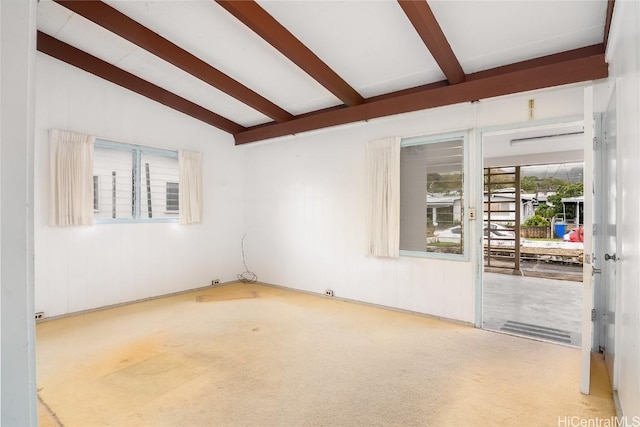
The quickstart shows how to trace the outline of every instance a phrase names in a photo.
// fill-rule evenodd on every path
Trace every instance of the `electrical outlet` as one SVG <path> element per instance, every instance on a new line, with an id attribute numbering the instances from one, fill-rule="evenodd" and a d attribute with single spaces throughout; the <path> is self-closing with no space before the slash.
<path id="1" fill-rule="evenodd" d="M 35 320 L 40 320 L 44 319 L 45 315 L 44 317 L 44 312 L 36 312 L 35 315 Z"/>
<path id="2" fill-rule="evenodd" d="M 215 279 L 213 280 L 212 281 L 212 286 L 218 285 L 220 282 L 220 280 L 219 279 Z"/>
<path id="3" fill-rule="evenodd" d="M 326 296 L 333 297 L 334 295 L 333 291 L 331 290 L 326 290 L 325 293 Z"/>

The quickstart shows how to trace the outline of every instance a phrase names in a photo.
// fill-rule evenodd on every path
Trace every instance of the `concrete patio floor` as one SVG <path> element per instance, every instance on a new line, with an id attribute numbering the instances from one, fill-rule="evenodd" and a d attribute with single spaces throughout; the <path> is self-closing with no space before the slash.
<path id="1" fill-rule="evenodd" d="M 582 282 L 535 277 L 528 277 L 517 275 L 485 272 L 483 278 L 483 328 L 579 347 L 581 341 Z"/>

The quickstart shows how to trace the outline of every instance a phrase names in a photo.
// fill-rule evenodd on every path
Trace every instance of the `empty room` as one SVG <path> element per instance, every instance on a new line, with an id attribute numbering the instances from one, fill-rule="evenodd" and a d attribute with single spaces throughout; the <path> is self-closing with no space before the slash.
<path id="1" fill-rule="evenodd" d="M 0 222 L 0 397 L 2 426 L 259 426 L 640 425 L 640 221 L 640 2 L 619 0 L 532 1 L 239 1 L 205 0 L 128 1 L 2 0 L 1 6 Z M 565 181 L 540 175 L 550 164 L 570 170 Z M 530 235 L 533 223 L 546 235 Z"/>

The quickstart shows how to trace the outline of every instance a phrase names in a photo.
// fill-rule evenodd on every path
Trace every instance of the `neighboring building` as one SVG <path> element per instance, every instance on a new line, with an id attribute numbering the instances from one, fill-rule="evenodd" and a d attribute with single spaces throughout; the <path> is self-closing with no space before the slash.
<path id="1" fill-rule="evenodd" d="M 430 224 L 436 226 L 440 223 L 448 224 L 459 223 L 462 217 L 461 200 L 460 195 L 444 195 L 427 193 L 427 207 L 428 211 L 427 216 Z"/>
<path id="2" fill-rule="evenodd" d="M 510 187 L 495 191 L 491 196 L 492 211 L 499 211 L 491 213 L 491 221 L 508 221 L 515 222 L 516 197 L 514 188 Z M 548 193 L 521 193 L 518 204 L 520 211 L 520 223 L 524 223 L 529 218 L 535 215 L 535 211 L 539 204 L 547 202 L 547 197 L 556 193 L 550 192 Z M 484 219 L 487 220 L 488 216 L 487 212 L 488 206 L 487 204 L 489 195 L 485 192 L 483 208 L 484 212 Z"/>

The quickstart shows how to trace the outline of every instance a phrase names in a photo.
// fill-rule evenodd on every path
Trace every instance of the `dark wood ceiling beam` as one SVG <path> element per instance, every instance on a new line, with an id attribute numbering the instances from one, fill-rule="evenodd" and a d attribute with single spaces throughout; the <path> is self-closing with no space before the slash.
<path id="1" fill-rule="evenodd" d="M 291 114 L 250 89 L 198 58 L 110 6 L 98 0 L 54 0 L 59 4 L 114 33 L 133 43 L 216 88 L 246 104 L 276 121 L 283 122 L 294 118 Z"/>
<path id="2" fill-rule="evenodd" d="M 608 77 L 608 67 L 605 61 L 603 45 L 579 49 L 490 70 L 468 76 L 467 81 L 453 85 L 432 84 L 415 91 L 410 90 L 400 91 L 395 96 L 387 95 L 360 105 L 325 111 L 307 115 L 282 124 L 269 124 L 256 126 L 235 134 L 236 144 L 243 144 L 333 126 L 453 104 L 475 101 L 488 98 L 556 86 L 604 78 Z"/>
<path id="3" fill-rule="evenodd" d="M 470 81 L 525 70 L 532 68 L 555 64 L 592 56 L 596 56 L 605 53 L 605 49 L 603 44 L 594 45 L 575 49 L 519 62 L 517 63 L 501 66 L 487 70 L 481 71 L 467 75 L 466 81 Z"/>
<path id="4" fill-rule="evenodd" d="M 248 27 L 332 93 L 345 104 L 349 106 L 360 104 L 364 102 L 363 97 L 337 74 L 305 45 L 254 1 L 220 0 L 214 0 L 221 6 Z"/>
<path id="5" fill-rule="evenodd" d="M 37 50 L 104 79 L 174 109 L 229 133 L 237 133 L 243 131 L 244 127 L 179 96 L 89 54 L 44 33 L 37 31 Z"/>
<path id="6" fill-rule="evenodd" d="M 604 46 L 606 47 L 608 42 L 611 25 L 615 3 L 615 0 L 608 0 L 605 20 L 605 24 L 603 42 Z"/>
<path id="7" fill-rule="evenodd" d="M 410 21 L 444 74 L 450 84 L 457 84 L 465 81 L 465 74 L 461 66 L 426 0 L 397 0 L 400 6 Z"/>

